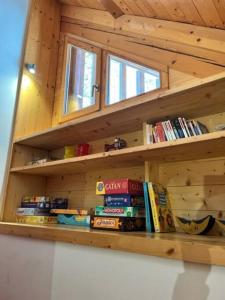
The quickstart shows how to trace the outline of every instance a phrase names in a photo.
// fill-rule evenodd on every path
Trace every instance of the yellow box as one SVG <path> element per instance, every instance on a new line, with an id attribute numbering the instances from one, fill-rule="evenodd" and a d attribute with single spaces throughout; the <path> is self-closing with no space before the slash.
<path id="1" fill-rule="evenodd" d="M 47 216 L 17 216 L 16 218 L 16 222 L 26 224 L 57 224 L 57 217 Z"/>

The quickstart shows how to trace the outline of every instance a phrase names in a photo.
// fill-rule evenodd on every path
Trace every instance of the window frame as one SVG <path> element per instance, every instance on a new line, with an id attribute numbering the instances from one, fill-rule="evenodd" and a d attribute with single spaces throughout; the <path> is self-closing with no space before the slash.
<path id="1" fill-rule="evenodd" d="M 101 96 L 101 75 L 102 53 L 102 49 L 93 45 L 94 44 L 84 42 L 77 39 L 69 36 L 65 36 L 64 43 L 63 53 L 62 66 L 62 72 L 60 90 L 60 118 L 59 123 L 61 123 L 69 121 L 85 115 L 90 114 L 99 110 L 100 110 Z M 98 91 L 96 90 L 95 104 L 83 109 L 66 114 L 64 113 L 65 103 L 66 76 L 67 68 L 68 52 L 67 52 L 69 44 L 94 53 L 96 54 L 96 83 L 99 87 Z"/>
<path id="2" fill-rule="evenodd" d="M 101 83 L 101 105 L 102 109 L 105 109 L 116 106 L 123 106 L 122 104 L 128 102 L 138 100 L 138 98 L 144 95 L 149 96 L 147 95 L 151 95 L 154 93 L 158 93 L 160 89 L 161 90 L 165 88 L 168 88 L 168 74 L 152 66 L 150 60 L 149 64 L 143 63 L 143 61 L 138 59 L 134 59 L 129 56 L 129 52 L 126 56 L 122 55 L 110 50 L 103 50 L 102 53 L 102 70 L 104 70 L 104 74 L 101 75 L 106 75 L 101 77 L 104 78 Z M 160 87 L 154 90 L 147 92 L 128 98 L 122 100 L 116 103 L 110 104 L 106 104 L 107 91 L 108 69 L 108 58 L 110 55 L 126 60 L 130 62 L 153 70 L 158 72 L 160 75 Z"/>

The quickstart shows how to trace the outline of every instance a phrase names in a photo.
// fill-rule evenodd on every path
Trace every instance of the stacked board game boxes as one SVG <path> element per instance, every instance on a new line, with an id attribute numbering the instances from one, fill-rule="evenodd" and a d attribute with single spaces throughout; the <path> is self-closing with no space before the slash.
<path id="1" fill-rule="evenodd" d="M 94 215 L 91 216 L 91 228 L 96 229 L 101 229 L 121 231 L 140 231 L 145 230 L 145 213 L 143 191 L 143 183 L 138 181 L 127 179 L 116 179 L 114 180 L 105 180 L 97 183 L 96 188 L 96 194 L 104 196 L 104 206 L 96 206 Z"/>
<path id="2" fill-rule="evenodd" d="M 66 225 L 76 226 L 85 227 L 90 227 L 90 211 L 89 209 L 81 208 L 76 208 L 72 209 L 52 209 L 51 212 L 55 214 L 57 214 L 57 221 L 59 224 Z"/>
<path id="3" fill-rule="evenodd" d="M 59 208 L 64 209 L 68 207 L 68 199 L 62 198 L 54 198 L 43 196 L 31 196 L 27 197 L 23 197 L 20 207 L 16 209 L 16 220 L 18 223 L 33 224 L 56 224 L 57 222 L 57 216 L 51 213 L 51 209 L 57 209 Z"/>

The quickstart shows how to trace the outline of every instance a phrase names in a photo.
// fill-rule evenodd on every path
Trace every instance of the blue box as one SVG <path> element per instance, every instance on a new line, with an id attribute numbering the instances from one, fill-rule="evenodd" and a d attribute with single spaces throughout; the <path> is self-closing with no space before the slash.
<path id="1" fill-rule="evenodd" d="M 60 224 L 68 225 L 79 226 L 86 227 L 90 227 L 90 216 L 85 216 L 73 215 L 59 214 L 57 217 L 57 222 Z"/>
<path id="2" fill-rule="evenodd" d="M 143 196 L 132 195 L 128 194 L 122 194 L 118 195 L 105 195 L 104 198 L 104 206 L 119 207 L 144 207 L 145 205 Z"/>

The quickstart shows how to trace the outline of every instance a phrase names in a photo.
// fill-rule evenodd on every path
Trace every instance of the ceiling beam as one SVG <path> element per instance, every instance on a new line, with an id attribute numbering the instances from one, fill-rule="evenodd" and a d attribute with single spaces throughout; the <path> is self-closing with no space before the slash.
<path id="1" fill-rule="evenodd" d="M 123 15 L 124 15 L 124 14 L 120 7 L 112 0 L 100 0 L 98 1 L 114 18 L 118 18 Z"/>

